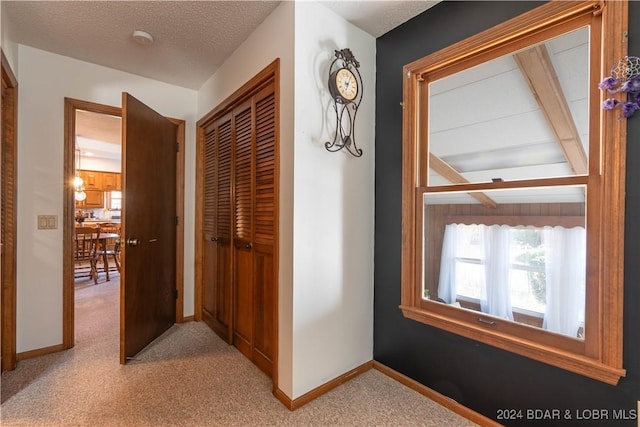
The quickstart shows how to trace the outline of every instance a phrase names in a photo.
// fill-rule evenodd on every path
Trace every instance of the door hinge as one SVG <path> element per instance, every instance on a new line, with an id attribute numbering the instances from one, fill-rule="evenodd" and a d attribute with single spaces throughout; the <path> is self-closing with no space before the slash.
<path id="1" fill-rule="evenodd" d="M 180 144 L 178 143 L 176 143 L 176 152 L 179 153 L 180 151 Z"/>
<path id="2" fill-rule="evenodd" d="M 176 226 L 179 225 L 179 216 L 176 216 L 175 219 L 175 224 Z"/>
<path id="3" fill-rule="evenodd" d="M 173 291 L 174 300 L 175 298 L 177 301 L 178 297 L 178 291 L 179 290 L 175 289 Z"/>

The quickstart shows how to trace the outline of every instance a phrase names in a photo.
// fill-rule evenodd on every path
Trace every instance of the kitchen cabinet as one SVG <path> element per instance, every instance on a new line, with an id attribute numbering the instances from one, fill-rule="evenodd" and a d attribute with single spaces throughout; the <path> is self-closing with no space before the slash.
<path id="1" fill-rule="evenodd" d="M 117 176 L 120 174 L 109 172 L 102 172 L 102 176 L 103 188 L 104 191 L 112 191 L 119 190 L 120 188 L 118 184 L 118 181 Z"/>
<path id="2" fill-rule="evenodd" d="M 113 191 L 121 191 L 121 174 L 114 172 L 107 172 L 87 170 L 80 170 L 80 175 L 84 182 L 85 189 L 90 190 Z"/>
<path id="3" fill-rule="evenodd" d="M 83 208 L 87 209 L 102 208 L 104 207 L 104 192 L 100 190 L 85 190 L 86 195 L 86 199 L 81 202 L 76 202 L 76 208 Z"/>
<path id="4" fill-rule="evenodd" d="M 86 190 L 103 190 L 103 176 L 102 172 L 93 171 L 85 170 L 81 170 L 80 174 L 84 182 L 84 186 Z"/>

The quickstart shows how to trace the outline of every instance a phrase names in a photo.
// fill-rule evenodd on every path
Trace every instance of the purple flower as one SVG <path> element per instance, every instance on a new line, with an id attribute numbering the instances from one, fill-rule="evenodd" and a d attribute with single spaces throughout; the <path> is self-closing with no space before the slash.
<path id="1" fill-rule="evenodd" d="M 626 92 L 635 92 L 633 93 L 640 91 L 640 77 L 636 77 L 634 78 L 629 80 L 625 82 L 624 82 L 620 88 L 621 91 Z"/>
<path id="2" fill-rule="evenodd" d="M 633 102 L 624 102 L 622 105 L 622 112 L 625 118 L 629 118 L 630 117 L 634 114 L 636 110 L 640 109 L 640 105 L 637 104 L 639 103 Z"/>
<path id="3" fill-rule="evenodd" d="M 602 90 L 606 89 L 610 91 L 614 91 L 619 81 L 615 78 L 610 76 L 606 78 L 600 83 L 598 87 Z"/>
<path id="4" fill-rule="evenodd" d="M 619 102 L 618 100 L 612 98 L 608 98 L 603 102 L 602 107 L 605 110 L 612 110 L 616 108 L 618 106 Z"/>

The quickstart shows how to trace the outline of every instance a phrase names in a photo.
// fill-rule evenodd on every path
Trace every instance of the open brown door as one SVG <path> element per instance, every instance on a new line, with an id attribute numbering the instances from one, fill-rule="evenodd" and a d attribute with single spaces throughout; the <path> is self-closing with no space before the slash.
<path id="1" fill-rule="evenodd" d="M 122 94 L 122 187 L 124 191 L 122 214 L 121 332 L 120 359 L 122 365 L 175 323 L 176 314 L 175 301 L 177 296 L 176 279 L 176 157 L 177 150 L 176 126 L 168 120 L 127 93 Z"/>

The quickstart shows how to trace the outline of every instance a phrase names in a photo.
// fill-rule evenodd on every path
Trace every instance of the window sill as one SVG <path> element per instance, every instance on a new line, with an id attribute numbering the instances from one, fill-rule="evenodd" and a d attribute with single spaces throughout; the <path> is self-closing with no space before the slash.
<path id="1" fill-rule="evenodd" d="M 515 337 L 511 334 L 494 330 L 494 326 L 470 321 L 414 307 L 400 305 L 404 317 L 456 334 L 551 365 L 584 376 L 612 385 L 616 385 L 621 377 L 625 376 L 626 370 L 607 365 L 601 361 L 568 351 L 559 349 L 555 346 L 544 345 L 537 342 L 520 337 Z"/>

